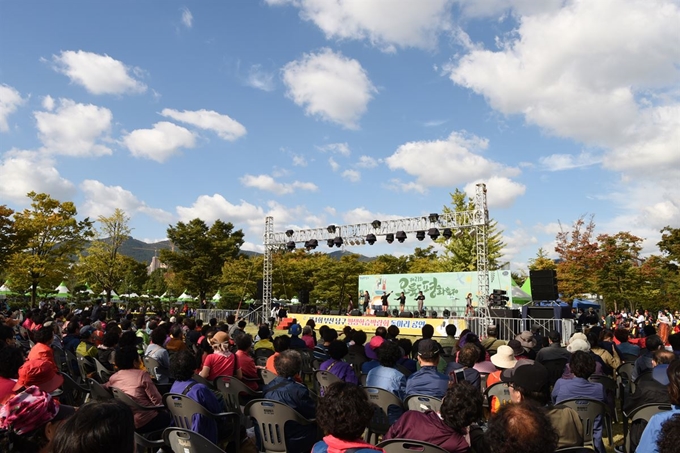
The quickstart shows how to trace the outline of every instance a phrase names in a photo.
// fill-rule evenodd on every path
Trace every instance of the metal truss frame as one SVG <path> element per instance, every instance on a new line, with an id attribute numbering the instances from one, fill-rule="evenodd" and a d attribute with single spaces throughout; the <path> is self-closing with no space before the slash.
<path id="1" fill-rule="evenodd" d="M 340 237 L 344 243 L 351 241 L 363 244 L 367 235 L 372 234 L 379 238 L 402 231 L 407 234 L 427 233 L 430 228 L 437 228 L 441 234 L 443 229 L 460 230 L 474 230 L 476 240 L 478 293 L 478 316 L 491 322 L 488 306 L 489 286 L 489 267 L 487 246 L 489 217 L 488 213 L 486 184 L 478 183 L 475 190 L 474 210 L 437 214 L 436 218 L 429 216 L 425 216 L 395 219 L 381 221 L 377 228 L 371 223 L 364 223 L 344 225 L 330 225 L 324 228 L 289 230 L 285 232 L 274 232 L 274 219 L 270 216 L 265 218 L 265 231 L 263 237 L 264 253 L 263 276 L 263 304 L 267 314 L 271 310 L 273 270 L 273 252 L 285 248 L 288 243 L 304 243 L 314 239 L 318 241 L 320 246 L 325 245 L 327 241 Z"/>

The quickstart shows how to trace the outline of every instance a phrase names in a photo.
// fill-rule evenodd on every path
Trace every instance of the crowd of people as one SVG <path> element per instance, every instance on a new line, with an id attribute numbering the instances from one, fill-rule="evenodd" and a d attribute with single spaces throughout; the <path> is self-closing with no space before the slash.
<path id="1" fill-rule="evenodd" d="M 654 322 L 643 321 L 640 328 L 637 317 L 611 315 L 573 335 L 565 345 L 558 331 L 545 331 L 539 326 L 504 339 L 494 325 L 478 333 L 448 325 L 445 338 L 435 338 L 433 326 L 426 324 L 415 341 L 402 335 L 396 325 L 367 332 L 346 327 L 341 331 L 309 321 L 304 327 L 295 321 L 277 335 L 266 325 L 256 326 L 257 336 L 252 326 L 232 315 L 222 322 L 163 315 L 146 316 L 107 311 L 98 304 L 78 314 L 48 304 L 39 309 L 4 313 L 0 319 L 0 451 L 52 452 L 134 452 L 134 433 L 148 435 L 172 426 L 173 418 L 164 405 L 164 394 L 184 395 L 214 414 L 227 410 L 225 399 L 213 383 L 226 377 L 241 380 L 256 397 L 281 402 L 315 423 L 285 425 L 286 451 L 324 453 L 383 451 L 362 438 L 376 411 L 362 387 L 380 389 L 395 396 L 401 402 L 385 408 L 390 427 L 381 440 L 402 439 L 432 443 L 452 453 L 549 453 L 565 447 L 581 446 L 588 437 L 578 413 L 563 403 L 580 398 L 593 399 L 616 411 L 615 395 L 601 380 L 618 378 L 621 364 L 631 363 L 632 371 L 626 384 L 623 411 L 628 414 L 647 403 L 672 404 L 671 409 L 630 427 L 631 442 L 639 453 L 677 451 L 680 414 L 680 334 L 674 330 L 676 317 L 669 321 L 670 332 L 664 339 Z M 66 350 L 85 359 L 106 388 L 122 392 L 145 410 L 112 400 L 95 401 L 76 407 L 64 404 L 59 392 L 71 364 L 62 360 Z M 230 427 L 216 419 L 195 414 L 191 428 L 215 444 L 237 451 L 255 451 L 263 445 L 258 426 Z M 336 377 L 335 382 L 321 391 L 305 379 L 305 362 Z M 403 403 L 411 396 L 431 397 L 442 404 L 435 410 L 411 410 Z M 605 417 L 599 416 L 594 420 L 592 445 L 600 453 L 604 453 Z M 485 394 L 485 390 L 495 385 L 507 386 L 509 398 Z M 221 443 L 235 429 L 239 429 L 239 445 Z M 98 367 L 107 370 L 107 380 L 97 373 Z M 104 439 L 113 439 L 112 447 L 102 447 Z M 265 383 L 262 374 L 265 369 L 272 378 Z"/>

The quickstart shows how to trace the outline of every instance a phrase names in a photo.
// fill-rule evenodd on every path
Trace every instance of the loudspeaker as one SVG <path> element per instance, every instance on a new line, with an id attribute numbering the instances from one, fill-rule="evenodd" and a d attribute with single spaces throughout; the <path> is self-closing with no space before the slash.
<path id="1" fill-rule="evenodd" d="M 515 334 L 513 333 L 521 330 L 520 311 L 519 309 L 500 308 L 490 308 L 489 310 L 493 322 L 497 327 L 499 339 L 508 340 L 513 339 Z"/>
<path id="2" fill-rule="evenodd" d="M 437 314 L 439 314 L 435 311 L 433 310 L 429 312 L 430 318 L 437 318 Z"/>
<path id="3" fill-rule="evenodd" d="M 362 314 L 361 310 L 355 309 L 350 312 L 350 316 L 361 316 Z"/>
<path id="4" fill-rule="evenodd" d="M 328 314 L 338 316 L 344 314 L 341 309 L 333 309 L 335 310 L 330 310 L 330 313 Z"/>
<path id="5" fill-rule="evenodd" d="M 299 302 L 303 305 L 305 305 L 309 304 L 309 290 L 303 289 L 298 291 L 298 298 Z"/>
<path id="6" fill-rule="evenodd" d="M 539 301 L 545 300 L 552 301 L 557 300 L 559 296 L 556 275 L 556 270 L 541 270 L 539 271 L 530 271 L 530 280 L 532 296 L 532 300 Z"/>
<path id="7" fill-rule="evenodd" d="M 256 300 L 260 300 L 260 302 L 263 298 L 263 279 L 259 279 L 258 281 L 257 279 L 257 291 L 255 297 Z"/>
<path id="8" fill-rule="evenodd" d="M 492 318 L 507 318 L 520 319 L 520 309 L 500 308 L 490 308 L 489 310 Z"/>
<path id="9" fill-rule="evenodd" d="M 377 311 L 376 310 L 375 316 L 380 317 L 388 317 L 388 312 L 381 310 Z"/>
<path id="10" fill-rule="evenodd" d="M 526 317 L 530 317 L 536 319 L 555 319 L 555 311 L 554 307 L 536 307 L 524 306 L 522 311 L 526 310 Z"/>
<path id="11" fill-rule="evenodd" d="M 409 311 L 404 311 L 399 314 L 399 317 L 406 318 L 411 318 L 413 317 L 413 313 Z"/>
<path id="12" fill-rule="evenodd" d="M 304 314 L 316 314 L 317 310 L 315 305 L 308 305 L 304 307 Z"/>

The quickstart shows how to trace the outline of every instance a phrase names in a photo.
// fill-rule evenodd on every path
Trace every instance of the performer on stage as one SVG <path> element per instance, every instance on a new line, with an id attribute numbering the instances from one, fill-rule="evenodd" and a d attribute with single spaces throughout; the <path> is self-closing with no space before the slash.
<path id="1" fill-rule="evenodd" d="M 354 308 L 353 299 L 351 295 L 352 294 L 348 295 L 348 299 L 347 314 L 349 315 Z"/>
<path id="2" fill-rule="evenodd" d="M 388 312 L 388 299 L 390 295 L 391 295 L 393 291 L 388 292 L 390 293 L 384 293 L 381 297 L 382 305 L 382 309 L 384 312 Z"/>
<path id="3" fill-rule="evenodd" d="M 473 297 L 472 298 L 472 293 L 468 293 L 466 297 L 466 305 L 465 316 L 474 316 L 474 309 L 472 305 L 472 301 Z"/>
<path id="4" fill-rule="evenodd" d="M 417 301 L 418 307 L 418 311 L 421 312 L 423 311 L 425 296 L 424 296 L 422 291 L 419 291 L 418 295 L 415 300 Z"/>
<path id="5" fill-rule="evenodd" d="M 363 296 L 363 308 L 364 314 L 366 314 L 370 305 L 371 297 L 368 291 L 366 290 Z"/>
<path id="6" fill-rule="evenodd" d="M 400 312 L 404 312 L 405 306 L 406 297 L 403 291 L 400 294 L 399 299 L 398 297 L 400 308 Z"/>

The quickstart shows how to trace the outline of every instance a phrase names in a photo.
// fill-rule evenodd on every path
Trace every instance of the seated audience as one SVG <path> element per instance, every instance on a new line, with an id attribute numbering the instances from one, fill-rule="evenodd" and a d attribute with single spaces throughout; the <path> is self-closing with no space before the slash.
<path id="1" fill-rule="evenodd" d="M 55 372 L 58 372 L 58 368 L 54 357 L 54 353 L 51 347 L 54 336 L 54 328 L 50 325 L 46 327 L 44 326 L 34 332 L 34 340 L 35 344 L 31 349 L 27 357 L 27 360 L 41 360 L 48 361 L 53 367 Z"/>
<path id="2" fill-rule="evenodd" d="M 317 422 L 325 434 L 322 440 L 316 443 L 312 449 L 312 453 L 344 453 L 350 450 L 355 453 L 367 453 L 383 450 L 362 440 L 362 435 L 373 415 L 373 406 L 369 403 L 366 393 L 358 386 L 345 382 L 337 382 L 328 387 L 325 397 L 320 398 L 317 414 Z"/>
<path id="3" fill-rule="evenodd" d="M 307 347 L 306 342 L 299 337 L 302 332 L 302 326 L 296 323 L 291 326 L 289 330 L 291 343 L 290 348 L 293 349 L 303 349 Z"/>
<path id="4" fill-rule="evenodd" d="M 403 354 L 398 361 L 397 364 L 402 366 L 406 369 L 412 374 L 416 372 L 418 363 L 415 360 L 411 359 L 413 349 L 413 345 L 410 339 L 406 338 L 402 338 L 397 341 L 397 343 L 400 349 Z"/>
<path id="5" fill-rule="evenodd" d="M 422 412 L 409 410 L 394 424 L 390 428 L 384 439 L 402 438 L 427 442 L 437 445 L 451 453 L 465 453 L 471 450 L 467 439 L 470 429 L 470 425 L 480 420 L 483 414 L 483 398 L 480 391 L 467 382 L 455 383 L 446 392 L 443 398 L 440 414 L 433 411 Z"/>
<path id="6" fill-rule="evenodd" d="M 181 324 L 176 324 L 172 326 L 170 331 L 171 339 L 165 344 L 165 348 L 170 352 L 177 352 L 188 348 L 185 342 L 184 337 L 184 333 Z"/>
<path id="7" fill-rule="evenodd" d="M 444 351 L 440 344 L 437 341 L 433 340 L 434 332 L 434 327 L 429 324 L 425 324 L 421 329 L 422 338 L 417 340 L 413 344 L 413 358 L 417 359 L 418 346 L 420 341 L 426 340 L 430 340 L 434 341 L 439 351 L 440 357 L 444 354 Z M 439 371 L 443 373 L 446 367 L 446 362 L 443 360 L 441 360 L 442 363 L 438 364 Z"/>
<path id="8" fill-rule="evenodd" d="M 315 403 L 307 387 L 294 381 L 294 377 L 301 372 L 302 360 L 299 352 L 294 350 L 288 350 L 280 353 L 275 362 L 275 366 L 277 377 L 263 388 L 264 398 L 278 401 L 290 407 L 307 419 L 315 418 L 316 410 Z M 286 443 L 287 451 L 302 452 L 310 450 L 316 439 L 316 428 L 315 424 L 304 426 L 294 423 L 286 424 Z"/>
<path id="9" fill-rule="evenodd" d="M 440 344 L 445 350 L 450 349 L 449 355 L 453 355 L 457 349 L 458 339 L 454 338 L 457 331 L 457 327 L 453 324 L 446 324 L 445 330 L 447 337 L 443 339 L 439 342 Z"/>
<path id="10" fill-rule="evenodd" d="M 98 357 L 98 351 L 96 346 L 92 340 L 92 334 L 95 330 L 90 326 L 85 326 L 80 329 L 80 341 L 77 347 L 75 352 L 85 357 Z"/>
<path id="11" fill-rule="evenodd" d="M 405 391 L 405 397 L 416 394 L 434 397 L 434 398 L 442 399 L 448 388 L 449 379 L 447 375 L 442 374 L 437 371 L 437 367 L 440 357 L 440 349 L 436 343 L 432 340 L 423 339 L 418 344 L 418 362 L 420 366 L 420 370 L 413 374 L 407 379 Z"/>
<path id="12" fill-rule="evenodd" d="M 236 327 L 237 328 L 233 329 L 233 335 L 231 328 L 229 333 L 231 337 L 234 341 L 241 336 L 246 334 L 245 329 L 248 323 L 244 320 L 240 320 L 236 325 Z"/>
<path id="13" fill-rule="evenodd" d="M 368 361 L 364 362 L 361 366 L 361 374 L 368 374 L 371 370 L 379 365 L 377 350 L 385 341 L 383 337 L 378 336 L 374 336 L 364 347 L 365 356 L 367 357 Z"/>
<path id="14" fill-rule="evenodd" d="M 153 359 L 158 362 L 159 366 L 155 371 L 157 377 L 157 381 L 162 384 L 165 384 L 169 382 L 169 353 L 163 346 L 166 339 L 166 330 L 160 326 L 153 330 L 150 336 L 151 342 L 145 352 L 145 356 Z"/>
<path id="15" fill-rule="evenodd" d="M 277 356 L 282 352 L 290 349 L 290 337 L 286 335 L 280 335 L 274 339 L 273 343 L 274 349 L 274 354 L 270 355 L 267 359 L 265 368 L 275 374 L 276 374 L 274 363 Z"/>
<path id="16" fill-rule="evenodd" d="M 116 400 L 92 402 L 80 407 L 78 411 L 64 423 L 58 431 L 54 439 L 52 453 L 134 453 L 136 449 L 134 434 L 135 430 L 133 415 L 129 407 Z"/>
<path id="17" fill-rule="evenodd" d="M 376 387 L 392 393 L 401 400 L 405 399 L 406 385 L 406 378 L 400 371 L 395 368 L 400 355 L 399 347 L 395 343 L 385 340 L 377 350 L 379 365 L 369 371 L 366 381 L 366 387 Z M 403 410 L 396 406 L 392 405 L 388 409 L 388 416 L 390 423 L 394 423 L 402 414 Z"/>
<path id="18" fill-rule="evenodd" d="M 642 374 L 653 369 L 652 361 L 654 352 L 659 349 L 664 349 L 664 343 L 658 335 L 652 335 L 647 337 L 646 338 L 646 342 L 645 349 L 640 357 L 635 362 L 634 369 L 631 378 L 635 381 Z"/>
<path id="19" fill-rule="evenodd" d="M 517 363 L 517 360 L 511 347 L 504 344 L 499 346 L 496 354 L 491 357 L 491 361 L 496 368 L 496 370 L 489 375 L 487 379 L 487 387 L 501 381 L 501 374 L 503 370 L 514 368 Z"/>
<path id="20" fill-rule="evenodd" d="M 458 357 L 456 362 L 450 362 L 447 366 L 446 375 L 451 382 L 455 381 L 454 375 L 456 370 L 462 369 L 465 377 L 465 381 L 469 383 L 474 387 L 481 390 L 481 375 L 474 367 L 480 354 L 479 349 L 473 344 L 467 344 L 458 352 Z"/>
<path id="21" fill-rule="evenodd" d="M 349 363 L 343 361 L 343 359 L 348 353 L 348 348 L 345 342 L 339 340 L 335 340 L 329 344 L 327 351 L 330 357 L 331 358 L 321 364 L 320 369 L 329 372 L 345 382 L 358 385 L 358 379 L 352 367 Z"/>
<path id="22" fill-rule="evenodd" d="M 614 371 L 621 365 L 621 361 L 615 351 L 611 354 L 600 345 L 599 334 L 591 331 L 587 336 L 587 340 L 590 345 L 590 351 L 601 359 L 603 364 L 603 373 L 608 376 L 614 378 Z"/>
<path id="23" fill-rule="evenodd" d="M 571 353 L 561 346 L 561 336 L 559 332 L 555 330 L 551 330 L 548 334 L 548 340 L 549 344 L 548 347 L 541 348 L 537 353 L 535 360 L 543 364 L 548 361 L 563 359 L 568 362 L 571 357 Z"/>
<path id="24" fill-rule="evenodd" d="M 117 329 L 113 329 L 106 332 L 103 337 L 102 343 L 98 348 L 98 361 L 110 371 L 114 371 L 115 357 L 115 352 L 119 339 L 119 333 Z"/>
<path id="25" fill-rule="evenodd" d="M 328 347 L 332 342 L 337 340 L 338 336 L 336 329 L 327 328 L 320 331 L 323 342 L 318 343 L 313 350 L 314 359 L 318 360 L 321 362 L 327 361 L 330 357 L 328 353 Z"/>
<path id="26" fill-rule="evenodd" d="M 545 428 L 551 425 L 545 411 L 529 403 L 512 403 L 504 405 L 490 420 L 485 435 L 485 441 L 488 446 L 489 453 L 554 453 L 557 447 L 558 441 L 557 434 L 554 430 Z"/>
<path id="27" fill-rule="evenodd" d="M 495 355 L 499 347 L 506 344 L 506 342 L 498 338 L 498 330 L 496 325 L 490 325 L 487 329 L 487 337 L 480 343 L 489 354 L 491 356 Z"/>
<path id="28" fill-rule="evenodd" d="M 623 355 L 635 356 L 639 356 L 641 351 L 640 346 L 633 344 L 629 342 L 630 334 L 629 330 L 625 328 L 621 327 L 614 330 L 614 337 L 618 342 L 616 349 Z"/>
<path id="29" fill-rule="evenodd" d="M 365 332 L 361 330 L 353 330 L 351 334 L 351 340 L 348 346 L 349 353 L 354 355 L 358 357 L 363 357 L 367 361 L 368 359 L 365 352 L 365 345 L 367 338 L 367 336 Z"/>
<path id="30" fill-rule="evenodd" d="M 260 379 L 257 367 L 254 360 L 250 354 L 252 346 L 252 337 L 247 334 L 239 337 L 236 342 L 237 347 L 236 358 L 237 368 L 241 375 L 243 382 L 250 388 L 255 391 L 259 390 L 260 384 Z"/>
<path id="31" fill-rule="evenodd" d="M 42 391 L 50 393 L 54 391 L 62 385 L 64 380 L 63 376 L 55 371 L 51 363 L 38 359 L 28 360 L 22 364 L 18 371 L 18 379 L 14 387 L 14 391 L 20 391 L 31 386 L 38 386 Z"/>
<path id="32" fill-rule="evenodd" d="M 508 340 L 507 345 L 513 350 L 514 356 L 516 360 L 524 360 L 531 359 L 527 355 L 525 350 L 522 346 L 521 341 L 514 339 L 510 339 L 512 340 Z"/>
<path id="33" fill-rule="evenodd" d="M 312 337 L 313 328 L 307 325 L 303 327 L 302 331 L 302 335 L 301 339 L 305 342 L 306 347 L 311 350 L 313 350 L 315 346 L 315 341 L 313 335 Z"/>
<path id="34" fill-rule="evenodd" d="M 0 347 L 0 403 L 2 403 L 14 394 L 13 389 L 19 376 L 18 374 L 20 368 L 24 362 L 24 358 L 21 349 L 14 346 L 7 345 L 3 347 Z"/>
<path id="35" fill-rule="evenodd" d="M 667 376 L 669 381 L 668 388 L 669 398 L 672 405 L 672 410 L 659 413 L 652 416 L 643 433 L 638 446 L 636 453 L 659 453 L 656 442 L 658 438 L 663 424 L 672 417 L 680 414 L 680 360 L 675 360 L 667 367 Z"/>
<path id="36" fill-rule="evenodd" d="M 116 352 L 116 364 L 118 371 L 111 376 L 105 386 L 119 389 L 141 406 L 163 405 L 162 397 L 146 371 L 141 369 L 141 361 L 135 347 L 123 347 Z M 171 421 L 171 415 L 165 411 L 145 410 L 133 411 L 136 432 L 147 433 L 168 427 Z"/>
<path id="37" fill-rule="evenodd" d="M 258 340 L 255 344 L 253 348 L 256 352 L 259 349 L 268 349 L 275 352 L 274 346 L 271 340 L 271 332 L 268 326 L 261 326 L 258 330 Z"/>
<path id="38" fill-rule="evenodd" d="M 211 382 L 212 382 L 220 376 L 234 376 L 239 377 L 236 368 L 236 356 L 230 351 L 229 336 L 226 332 L 217 331 L 210 341 L 214 352 L 206 357 L 199 375 Z"/>
<path id="39" fill-rule="evenodd" d="M 659 453 L 677 453 L 680 442 L 680 415 L 676 414 L 663 423 L 657 442 L 657 449 Z"/>
<path id="40" fill-rule="evenodd" d="M 515 337 L 515 340 L 519 341 L 522 348 L 524 348 L 524 353 L 521 355 L 529 359 L 534 360 L 536 357 L 536 353 L 535 349 L 538 342 L 531 331 L 523 331 Z"/>

